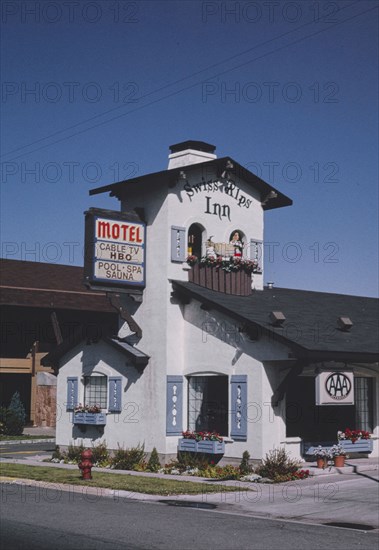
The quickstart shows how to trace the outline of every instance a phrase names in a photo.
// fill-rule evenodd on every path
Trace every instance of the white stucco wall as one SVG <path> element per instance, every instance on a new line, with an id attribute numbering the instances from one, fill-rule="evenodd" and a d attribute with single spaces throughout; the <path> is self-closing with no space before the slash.
<path id="1" fill-rule="evenodd" d="M 288 349 L 264 337 L 257 341 L 251 342 L 246 334 L 239 332 L 240 324 L 217 312 L 201 310 L 199 302 L 192 300 L 190 304 L 176 307 L 184 321 L 184 332 L 181 363 L 184 367 L 174 369 L 175 364 L 173 360 L 171 374 L 184 374 L 184 405 L 183 428 L 188 429 L 188 375 L 208 375 L 221 374 L 229 376 L 242 374 L 247 375 L 247 405 L 246 410 L 248 429 L 247 441 L 232 441 L 230 437 L 227 440 L 225 457 L 241 457 L 244 451 L 248 450 L 252 458 L 261 458 L 268 448 L 279 445 L 280 439 L 285 428 L 283 417 L 271 408 L 271 395 L 284 374 L 278 366 L 270 367 L 274 362 L 278 363 L 288 361 Z M 168 452 L 176 452 L 177 438 L 168 436 Z M 230 384 L 229 386 L 229 406 L 228 425 L 230 434 L 231 420 Z M 266 372 L 266 368 L 270 369 L 269 378 Z"/>
<path id="2" fill-rule="evenodd" d="M 177 185 L 170 191 L 168 198 L 168 222 L 167 241 L 171 240 L 169 230 L 171 226 L 178 226 L 187 228 L 187 238 L 189 228 L 193 223 L 197 223 L 204 228 L 203 237 L 203 255 L 205 251 L 205 241 L 211 237 L 213 242 L 229 242 L 231 233 L 238 229 L 243 234 L 244 248 L 244 256 L 248 259 L 250 253 L 249 246 L 250 240 L 263 241 L 263 210 L 258 192 L 241 180 L 238 176 L 234 177 L 233 191 L 228 183 L 225 187 L 212 167 L 204 167 L 201 169 L 188 171 L 186 183 L 179 180 Z M 188 278 L 181 264 L 169 262 L 167 274 L 169 279 L 187 280 Z M 263 289 L 263 274 L 253 274 L 253 287 L 257 289 Z"/>
<path id="3" fill-rule="evenodd" d="M 163 447 L 159 448 L 159 444 L 162 440 L 154 429 L 156 416 L 151 389 L 151 377 L 133 366 L 127 359 L 125 355 L 104 342 L 100 341 L 96 344 L 78 346 L 66 356 L 60 369 L 58 379 L 58 393 L 57 407 L 58 413 L 56 433 L 56 441 L 57 445 L 65 446 L 83 443 L 86 447 L 101 442 L 106 442 L 108 449 L 116 449 L 120 446 L 129 447 L 144 443 L 147 448 L 151 449 L 156 446 L 159 452 L 164 452 Z M 79 377 L 78 402 L 84 404 L 84 391 L 83 376 L 92 374 L 102 374 L 108 376 L 117 376 L 122 378 L 122 412 L 118 414 L 103 410 L 107 415 L 107 420 L 103 432 L 92 426 L 87 426 L 85 434 L 72 423 L 72 412 L 66 411 L 67 377 Z M 163 393 L 162 401 L 166 398 Z M 163 410 L 161 403 L 159 409 Z"/>

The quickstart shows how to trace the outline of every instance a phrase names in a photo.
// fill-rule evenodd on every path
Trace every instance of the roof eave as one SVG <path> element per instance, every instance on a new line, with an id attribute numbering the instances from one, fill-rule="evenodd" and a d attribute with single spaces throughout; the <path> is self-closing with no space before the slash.
<path id="1" fill-rule="evenodd" d="M 260 192 L 263 201 L 270 191 L 274 191 L 277 196 L 271 199 L 265 204 L 261 205 L 264 210 L 268 210 L 292 205 L 293 201 L 288 197 L 241 165 L 230 157 L 224 157 L 213 160 L 148 174 L 127 180 L 125 180 L 90 190 L 88 194 L 93 195 L 109 192 L 111 196 L 115 196 L 120 200 L 124 197 L 127 192 L 133 192 L 139 185 L 148 183 L 154 185 L 166 183 L 169 187 L 175 187 L 180 172 L 192 171 L 211 166 L 216 168 L 216 171 L 221 173 L 228 161 L 233 164 L 233 168 L 228 168 L 229 172 L 239 177 L 255 188 Z"/>

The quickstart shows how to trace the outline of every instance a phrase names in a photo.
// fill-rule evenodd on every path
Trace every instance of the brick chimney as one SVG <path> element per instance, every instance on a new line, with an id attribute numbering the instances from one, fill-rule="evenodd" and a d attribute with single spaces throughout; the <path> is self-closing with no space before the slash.
<path id="1" fill-rule="evenodd" d="M 170 149 L 168 169 L 178 168 L 190 165 L 213 160 L 217 158 L 217 157 L 214 153 L 216 146 L 200 141 L 187 140 L 187 141 L 172 145 L 169 147 Z"/>

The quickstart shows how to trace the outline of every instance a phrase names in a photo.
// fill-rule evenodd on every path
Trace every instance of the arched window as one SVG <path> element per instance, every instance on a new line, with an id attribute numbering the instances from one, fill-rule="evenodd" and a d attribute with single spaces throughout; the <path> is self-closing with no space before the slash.
<path id="1" fill-rule="evenodd" d="M 84 376 L 84 404 L 90 406 L 98 405 L 101 408 L 107 408 L 107 377 L 104 375 L 98 374 L 100 375 Z"/>
<path id="2" fill-rule="evenodd" d="M 245 242 L 244 235 L 239 229 L 236 229 L 231 232 L 229 239 L 230 245 L 231 243 L 234 247 L 234 256 L 237 257 L 242 257 L 243 255 L 243 251 L 246 244 Z"/>
<path id="3" fill-rule="evenodd" d="M 195 223 L 190 226 L 188 233 L 188 254 L 197 256 L 199 259 L 202 255 L 202 250 L 203 236 L 204 228 L 199 224 Z"/>

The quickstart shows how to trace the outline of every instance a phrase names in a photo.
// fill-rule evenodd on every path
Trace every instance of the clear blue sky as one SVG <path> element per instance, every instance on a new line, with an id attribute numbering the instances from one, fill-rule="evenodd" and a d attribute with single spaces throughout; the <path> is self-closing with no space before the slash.
<path id="1" fill-rule="evenodd" d="M 130 177 L 166 169 L 169 145 L 188 139 L 201 140 L 217 145 L 217 156 L 230 156 L 292 198 L 294 206 L 267 212 L 265 218 L 266 260 L 265 281 L 274 281 L 277 286 L 372 296 L 378 291 L 378 69 L 378 1 L 372 0 L 324 2 L 320 1 L 267 2 L 123 1 L 29 2 L 2 1 L 2 80 L 1 225 L 2 257 L 77 265 L 83 265 L 83 212 L 90 207 L 119 209 L 118 201 L 105 195 L 89 197 L 88 190 Z"/>

